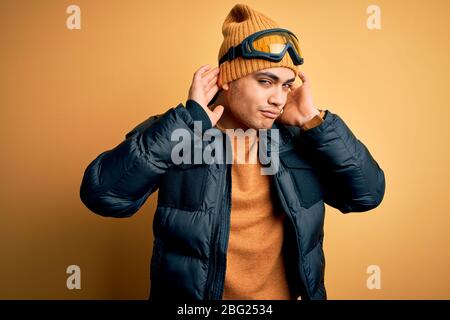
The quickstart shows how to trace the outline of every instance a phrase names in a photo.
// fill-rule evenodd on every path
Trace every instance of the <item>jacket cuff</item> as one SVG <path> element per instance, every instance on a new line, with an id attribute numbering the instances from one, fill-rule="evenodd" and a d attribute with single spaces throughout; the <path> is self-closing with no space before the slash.
<path id="1" fill-rule="evenodd" d="M 186 108 L 189 113 L 194 121 L 201 121 L 203 130 L 206 130 L 212 128 L 212 124 L 210 119 L 209 117 L 201 105 L 198 104 L 195 100 L 189 99 L 186 102 Z"/>

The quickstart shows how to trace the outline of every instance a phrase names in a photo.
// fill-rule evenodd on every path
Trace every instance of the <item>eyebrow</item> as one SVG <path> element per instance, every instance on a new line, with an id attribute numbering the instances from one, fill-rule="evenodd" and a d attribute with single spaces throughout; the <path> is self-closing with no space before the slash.
<path id="1" fill-rule="evenodd" d="M 280 80 L 279 77 L 272 73 L 268 72 L 259 72 L 255 74 L 255 77 L 259 76 L 263 76 L 263 75 L 268 77 L 272 79 L 277 82 Z M 294 82 L 295 81 L 295 77 L 291 79 L 290 79 L 285 82 L 286 83 Z"/>

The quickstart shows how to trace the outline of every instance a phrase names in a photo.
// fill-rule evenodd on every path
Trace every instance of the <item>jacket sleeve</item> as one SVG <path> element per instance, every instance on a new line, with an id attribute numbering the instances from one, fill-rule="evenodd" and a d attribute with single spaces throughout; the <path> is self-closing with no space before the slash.
<path id="1" fill-rule="evenodd" d="M 304 149 L 318 169 L 318 173 L 324 187 L 324 199 L 327 204 L 339 210 L 343 213 L 368 211 L 378 206 L 384 197 L 385 187 L 385 177 L 383 171 L 362 142 L 358 140 L 340 117 L 327 110 L 324 116 L 324 122 L 318 126 L 305 131 L 301 132 L 300 147 Z"/>
<path id="2" fill-rule="evenodd" d="M 212 126 L 206 114 L 194 100 L 188 100 L 185 107 L 181 104 L 161 115 L 152 116 L 127 133 L 124 141 L 112 149 L 102 153 L 88 165 L 83 177 L 80 189 L 80 197 L 85 206 L 95 213 L 102 216 L 115 217 L 129 217 L 139 210 L 146 200 L 159 186 L 160 178 L 172 164 L 171 153 L 172 147 L 176 142 L 171 141 L 171 135 L 175 129 L 184 128 L 192 133 L 193 121 L 198 120 L 207 128 Z"/>

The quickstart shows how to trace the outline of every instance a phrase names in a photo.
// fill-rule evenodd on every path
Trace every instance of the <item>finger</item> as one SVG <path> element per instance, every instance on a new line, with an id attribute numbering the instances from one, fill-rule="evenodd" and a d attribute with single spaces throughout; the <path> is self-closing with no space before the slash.
<path id="1" fill-rule="evenodd" d="M 194 78 L 201 78 L 202 74 L 211 68 L 212 67 L 208 64 L 206 65 L 205 65 L 199 68 L 194 74 Z"/>
<path id="2" fill-rule="evenodd" d="M 220 118 L 222 115 L 224 111 L 224 107 L 221 105 L 219 105 L 215 107 L 213 111 L 212 111 L 215 122 L 217 122 Z"/>
<path id="3" fill-rule="evenodd" d="M 212 99 L 219 89 L 220 88 L 216 85 L 214 85 L 206 94 L 206 96 L 209 102 Z"/>
<path id="4" fill-rule="evenodd" d="M 301 79 L 303 83 L 307 81 L 308 80 L 305 74 L 301 71 L 299 71 L 298 74 L 299 78 Z"/>
<path id="5" fill-rule="evenodd" d="M 221 69 L 217 67 L 204 73 L 203 76 L 204 81 L 208 82 L 213 78 L 219 74 L 220 70 Z"/>
<path id="6" fill-rule="evenodd" d="M 209 75 L 205 77 L 204 77 L 202 81 L 204 86 L 210 88 L 213 84 L 217 82 L 218 78 L 218 72 L 214 72 Z"/>
<path id="7" fill-rule="evenodd" d="M 215 76 L 217 77 L 212 78 L 208 84 L 207 84 L 205 88 L 206 92 L 208 92 L 217 82 L 217 78 L 219 77 Z"/>

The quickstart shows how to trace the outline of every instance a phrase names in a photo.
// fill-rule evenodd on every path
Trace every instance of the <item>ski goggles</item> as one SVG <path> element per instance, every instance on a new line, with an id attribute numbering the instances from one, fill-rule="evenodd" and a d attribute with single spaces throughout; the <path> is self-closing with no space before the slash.
<path id="1" fill-rule="evenodd" d="M 282 59 L 287 52 L 288 52 L 295 66 L 303 64 L 304 60 L 302 57 L 297 37 L 289 30 L 278 28 L 259 31 L 253 34 L 244 39 L 238 46 L 230 48 L 225 55 L 223 55 L 219 61 L 219 65 L 227 61 L 230 61 L 238 57 L 242 57 L 246 59 L 255 59 L 255 58 L 278 62 Z"/>

